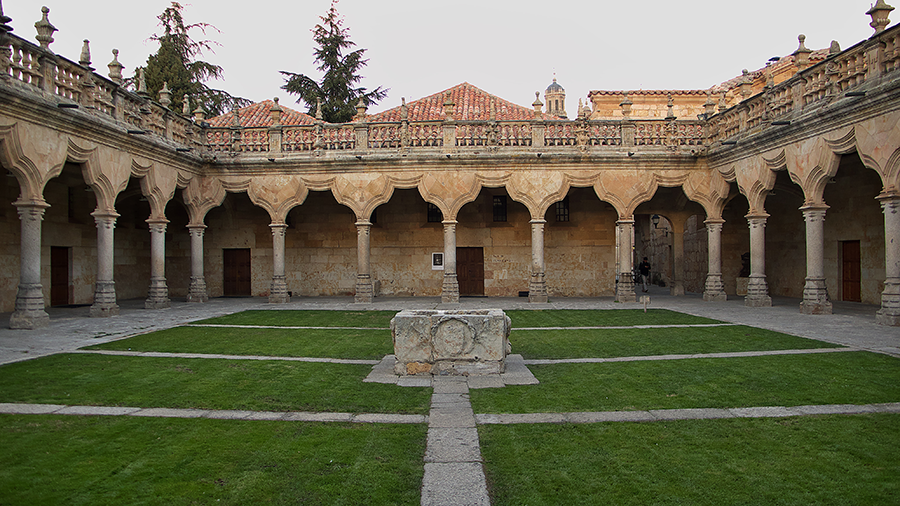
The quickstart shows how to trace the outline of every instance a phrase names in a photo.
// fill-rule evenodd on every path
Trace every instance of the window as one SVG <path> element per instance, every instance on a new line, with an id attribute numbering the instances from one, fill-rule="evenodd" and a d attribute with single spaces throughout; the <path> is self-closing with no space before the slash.
<path id="1" fill-rule="evenodd" d="M 427 223 L 441 223 L 443 220 L 443 216 L 442 212 L 439 207 L 432 203 L 427 203 Z"/>
<path id="2" fill-rule="evenodd" d="M 493 222 L 507 222 L 507 197 L 503 195 L 497 195 L 493 197 Z"/>
<path id="3" fill-rule="evenodd" d="M 569 205 L 569 200 L 566 196 L 562 201 L 555 202 L 555 206 L 556 222 L 570 222 Z"/>

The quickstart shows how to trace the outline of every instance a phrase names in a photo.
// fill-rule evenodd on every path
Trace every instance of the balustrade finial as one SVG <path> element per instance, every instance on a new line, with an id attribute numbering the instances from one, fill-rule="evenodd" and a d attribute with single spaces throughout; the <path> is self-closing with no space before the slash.
<path id="1" fill-rule="evenodd" d="M 890 13 L 895 8 L 883 2 L 885 0 L 877 0 L 876 4 L 869 9 L 865 14 L 870 15 L 872 20 L 869 25 L 873 28 L 876 34 L 881 33 L 886 27 L 890 21 L 888 17 Z"/>
<path id="2" fill-rule="evenodd" d="M 360 97 L 356 107 L 357 113 L 355 120 L 358 121 L 362 121 L 366 118 L 367 106 L 363 97 Z"/>
<path id="3" fill-rule="evenodd" d="M 798 38 L 799 45 L 797 50 L 793 54 L 795 59 L 794 61 L 798 72 L 802 71 L 809 66 L 809 55 L 813 52 L 805 46 L 806 35 L 800 34 Z"/>
<path id="4" fill-rule="evenodd" d="M 315 118 L 320 121 L 323 120 L 322 103 L 321 98 L 317 98 L 317 104 L 316 109 Z"/>
<path id="5" fill-rule="evenodd" d="M 206 119 L 205 118 L 206 111 L 203 109 L 202 104 L 198 104 L 197 108 L 195 109 L 193 113 L 195 122 L 199 123 Z"/>
<path id="6" fill-rule="evenodd" d="M 281 125 L 281 117 L 283 109 L 279 104 L 279 98 L 275 96 L 273 100 L 274 104 L 270 109 L 270 115 L 272 122 L 273 126 Z"/>
<path id="7" fill-rule="evenodd" d="M 542 109 L 543 103 L 539 100 L 540 92 L 536 90 L 535 95 L 535 100 L 532 104 L 533 108 L 534 108 L 535 118 L 540 118 L 542 114 Z"/>
<path id="8" fill-rule="evenodd" d="M 402 121 L 404 121 L 408 120 L 408 108 L 406 104 L 405 97 L 401 97 L 401 102 L 400 117 Z"/>
<path id="9" fill-rule="evenodd" d="M 80 57 L 79 64 L 83 66 L 92 70 L 91 65 L 91 56 L 89 43 L 91 42 L 87 39 L 84 39 Z"/>
<path id="10" fill-rule="evenodd" d="M 112 61 L 107 65 L 109 70 L 109 74 L 108 75 L 110 79 L 118 84 L 123 84 L 123 78 L 122 71 L 124 67 L 118 60 L 119 49 L 113 49 L 112 53 L 114 57 Z"/>
<path id="11" fill-rule="evenodd" d="M 41 48 L 44 49 L 49 50 L 49 44 L 53 42 L 54 40 L 52 36 L 54 32 L 58 30 L 49 22 L 48 15 L 50 11 L 49 7 L 44 6 L 41 8 L 42 14 L 42 19 L 34 24 L 38 34 L 35 38 L 39 43 Z"/>
<path id="12" fill-rule="evenodd" d="M 622 101 L 619 105 L 622 109 L 623 116 L 626 120 L 630 120 L 631 110 L 633 103 L 628 96 L 627 92 L 626 92 Z"/>
<path id="13" fill-rule="evenodd" d="M 672 94 L 668 92 L 667 97 L 667 115 L 666 120 L 672 120 L 676 119 L 674 112 L 674 100 Z"/>
<path id="14" fill-rule="evenodd" d="M 703 105 L 704 107 L 704 114 L 708 117 L 714 116 L 715 112 L 716 103 L 712 100 L 712 94 L 711 90 L 707 90 L 707 96 L 706 100 Z"/>
<path id="15" fill-rule="evenodd" d="M 453 120 L 454 108 L 455 104 L 452 100 L 451 93 L 449 90 L 445 92 L 445 99 L 443 103 L 443 110 L 446 120 L 451 121 Z"/>
<path id="16" fill-rule="evenodd" d="M 148 97 L 150 96 L 147 90 L 144 72 L 144 68 L 138 68 L 137 75 L 137 79 L 138 83 L 137 88 L 137 94 L 141 96 Z"/>
<path id="17" fill-rule="evenodd" d="M 185 94 L 182 99 L 182 115 L 184 116 L 188 116 L 191 114 L 190 107 L 190 99 L 189 95 Z"/>
<path id="18" fill-rule="evenodd" d="M 832 40 L 830 46 L 829 51 L 829 55 L 832 55 L 837 54 L 841 52 L 841 48 L 839 42 L 836 40 Z"/>
<path id="19" fill-rule="evenodd" d="M 168 108 L 171 103 L 171 92 L 167 86 L 167 82 L 164 81 L 164 86 L 159 92 L 159 103 L 164 107 Z"/>

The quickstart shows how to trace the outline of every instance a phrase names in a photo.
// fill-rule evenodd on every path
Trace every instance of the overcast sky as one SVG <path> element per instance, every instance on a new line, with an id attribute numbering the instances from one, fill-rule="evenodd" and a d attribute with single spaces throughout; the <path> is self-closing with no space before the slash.
<path id="1" fill-rule="evenodd" d="M 467 82 L 520 105 L 530 106 L 536 90 L 543 92 L 555 75 L 567 93 L 567 113 L 574 118 L 577 102 L 593 89 L 704 89 L 752 69 L 761 68 L 770 57 L 791 54 L 797 47 L 797 35 L 804 32 L 809 49 L 822 49 L 835 39 L 845 49 L 870 36 L 869 0 L 730 0 L 541 1 L 527 0 L 340 0 L 338 7 L 353 42 L 367 50 L 368 66 L 363 69 L 363 85 L 370 89 L 380 85 L 391 89 L 387 98 L 368 112 L 372 113 L 396 106 L 404 96 L 409 101 Z M 319 77 L 312 60 L 312 29 L 329 7 L 331 0 L 183 0 L 185 22 L 208 22 L 222 31 L 206 33 L 222 45 L 202 59 L 224 67 L 224 82 L 209 84 L 256 102 L 278 96 L 283 105 L 304 110 L 282 89 L 281 69 Z M 105 75 L 115 47 L 128 76 L 158 48 L 148 37 L 159 30 L 157 17 L 171 2 L 167 0 L 1 0 L 16 35 L 35 42 L 33 24 L 40 19 L 42 4 L 50 8 L 50 22 L 59 30 L 50 49 L 77 62 L 83 39 L 91 40 L 93 66 Z"/>

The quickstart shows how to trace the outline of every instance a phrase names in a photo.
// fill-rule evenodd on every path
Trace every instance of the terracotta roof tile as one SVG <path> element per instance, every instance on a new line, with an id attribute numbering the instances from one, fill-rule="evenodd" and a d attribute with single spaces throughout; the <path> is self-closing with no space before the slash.
<path id="1" fill-rule="evenodd" d="M 532 108 L 520 106 L 486 92 L 468 83 L 464 82 L 447 90 L 407 103 L 409 121 L 440 121 L 444 119 L 443 108 L 446 92 L 449 91 L 454 105 L 454 120 L 490 120 L 491 103 L 493 102 L 496 109 L 496 121 L 518 121 L 534 119 L 534 112 Z M 367 117 L 367 122 L 387 122 L 400 121 L 400 106 Z M 544 119 L 552 119 L 550 115 L 543 114 Z"/>
<path id="2" fill-rule="evenodd" d="M 271 115 L 270 111 L 275 102 L 271 100 L 261 101 L 236 110 L 242 127 L 259 127 L 272 125 Z M 314 124 L 315 120 L 312 116 L 289 108 L 282 105 L 282 112 L 281 121 L 282 125 L 310 125 Z M 230 127 L 233 123 L 233 112 L 227 112 L 227 113 L 207 120 L 212 127 Z"/>

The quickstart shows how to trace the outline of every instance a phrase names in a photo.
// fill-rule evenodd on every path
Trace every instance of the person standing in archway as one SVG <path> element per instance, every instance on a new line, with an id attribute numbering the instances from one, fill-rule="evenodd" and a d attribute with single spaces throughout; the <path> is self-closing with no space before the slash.
<path id="1" fill-rule="evenodd" d="M 643 257 L 643 261 L 639 265 L 638 267 L 641 278 L 643 292 L 648 292 L 649 286 L 651 265 L 650 264 L 647 257 Z"/>

